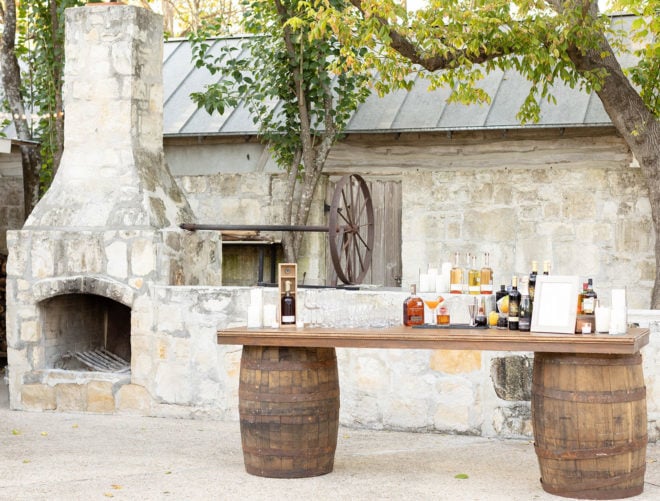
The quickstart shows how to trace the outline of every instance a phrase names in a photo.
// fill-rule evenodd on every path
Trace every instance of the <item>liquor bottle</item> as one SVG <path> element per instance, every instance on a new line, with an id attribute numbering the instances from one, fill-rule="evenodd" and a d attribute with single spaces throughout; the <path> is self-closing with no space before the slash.
<path id="1" fill-rule="evenodd" d="M 488 320 L 486 314 L 485 298 L 481 297 L 479 301 L 477 313 L 475 317 L 475 324 L 478 326 L 487 326 Z"/>
<path id="2" fill-rule="evenodd" d="M 408 326 L 417 325 L 422 325 L 424 322 L 424 305 L 423 301 L 416 293 L 416 284 L 410 284 L 410 296 L 403 302 L 403 323 Z"/>
<path id="3" fill-rule="evenodd" d="M 285 293 L 281 300 L 281 325 L 290 325 L 296 323 L 296 310 L 295 297 L 291 293 L 291 286 L 290 281 L 287 280 L 285 283 Z"/>
<path id="4" fill-rule="evenodd" d="M 462 291 L 465 295 L 469 293 L 469 273 L 471 257 L 470 252 L 466 253 L 465 265 L 462 269 Z"/>
<path id="5" fill-rule="evenodd" d="M 454 265 L 450 271 L 450 294 L 462 294 L 463 290 L 463 271 L 460 265 L 460 253 L 456 251 L 454 258 Z"/>
<path id="6" fill-rule="evenodd" d="M 477 268 L 476 259 L 476 255 L 471 255 L 471 265 L 468 272 L 468 290 L 469 294 L 474 295 L 480 295 L 480 272 Z"/>
<path id="7" fill-rule="evenodd" d="M 519 320 L 519 324 L 518 326 L 520 331 L 530 331 L 531 326 L 532 306 L 531 298 L 529 292 L 529 282 L 525 283 L 525 281 L 521 278 L 520 291 Z"/>
<path id="8" fill-rule="evenodd" d="M 586 290 L 583 292 L 582 301 L 582 313 L 586 315 L 594 315 L 595 311 L 597 295 L 593 288 L 593 281 L 589 277 Z"/>
<path id="9" fill-rule="evenodd" d="M 496 292 L 496 303 L 495 307 L 499 314 L 500 312 L 498 304 L 500 299 L 508 295 L 508 293 L 504 284 L 500 285 L 500 290 Z"/>
<path id="10" fill-rule="evenodd" d="M 484 262 L 483 266 L 480 271 L 480 294 L 493 294 L 493 274 L 492 270 L 489 265 L 489 254 L 487 251 L 484 255 Z"/>
<path id="11" fill-rule="evenodd" d="M 532 261 L 532 269 L 529 278 L 529 283 L 528 290 L 530 300 L 533 304 L 535 292 L 535 287 L 538 271 L 538 265 L 537 261 Z"/>
<path id="12" fill-rule="evenodd" d="M 582 291 L 578 294 L 576 311 L 577 315 L 581 315 L 584 314 L 583 305 L 584 298 L 588 288 L 588 283 L 584 282 L 586 283 L 583 283 L 583 287 Z"/>
<path id="13" fill-rule="evenodd" d="M 517 288 L 517 276 L 512 276 L 512 286 L 509 292 L 509 301 L 508 324 L 510 330 L 519 330 L 519 323 L 520 305 L 521 295 Z"/>
<path id="14" fill-rule="evenodd" d="M 550 265 L 549 261 L 545 260 L 544 259 L 543 266 L 543 275 L 549 275 L 549 271 Z"/>

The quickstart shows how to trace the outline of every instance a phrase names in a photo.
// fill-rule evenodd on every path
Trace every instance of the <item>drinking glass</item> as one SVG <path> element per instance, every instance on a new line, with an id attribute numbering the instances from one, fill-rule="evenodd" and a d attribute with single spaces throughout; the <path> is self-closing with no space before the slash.
<path id="1" fill-rule="evenodd" d="M 437 306 L 441 303 L 443 299 L 437 295 L 433 295 L 433 296 L 422 298 L 426 306 L 431 312 L 431 316 L 430 325 L 437 325 L 437 317 L 436 312 Z"/>
<path id="2" fill-rule="evenodd" d="M 478 309 L 478 305 L 476 301 L 469 304 L 468 305 L 468 311 L 470 319 L 470 324 L 468 324 L 472 327 L 476 326 L 476 314 Z"/>

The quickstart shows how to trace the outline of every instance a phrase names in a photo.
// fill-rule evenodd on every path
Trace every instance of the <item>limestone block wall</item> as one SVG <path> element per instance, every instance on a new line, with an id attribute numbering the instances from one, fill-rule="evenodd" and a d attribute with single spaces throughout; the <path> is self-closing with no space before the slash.
<path id="1" fill-rule="evenodd" d="M 435 133 L 390 135 L 366 134 L 348 136 L 333 148 L 325 169 L 327 176 L 358 173 L 362 176 L 399 180 L 402 186 L 402 231 L 401 254 L 404 287 L 418 281 L 418 270 L 452 260 L 455 251 L 475 253 L 480 257 L 487 251 L 495 274 L 495 286 L 510 283 L 512 274 L 527 275 L 533 261 L 550 261 L 553 274 L 579 275 L 585 279 L 591 277 L 600 297 L 608 302 L 611 288 L 627 287 L 629 304 L 633 308 L 648 308 L 655 275 L 654 235 L 645 181 L 639 168 L 631 167 L 632 156 L 624 143 L 612 128 L 570 130 L 468 131 L 447 134 Z M 251 164 L 238 161 L 215 165 L 221 171 L 211 177 L 218 182 L 213 186 L 201 176 L 194 176 L 195 169 L 208 170 L 209 166 L 173 166 L 178 181 L 194 208 L 216 208 L 213 218 L 229 221 L 272 221 L 281 203 L 282 188 L 273 172 L 251 170 Z M 326 273 L 314 267 L 325 265 L 323 243 L 317 243 L 301 256 L 298 271 L 322 280 Z M 315 224 L 323 224 L 323 193 L 317 193 Z M 217 144 L 217 154 L 221 159 L 227 144 Z M 258 193 L 245 192 L 246 187 L 260 185 Z M 175 151 L 166 144 L 166 152 Z"/>
<path id="2" fill-rule="evenodd" d="M 79 373 L 54 372 L 25 386 L 11 406 L 29 410 L 79 411 L 109 413 L 136 413 L 144 415 L 193 418 L 200 417 L 228 420 L 238 420 L 238 381 L 241 346 L 216 345 L 217 328 L 245 325 L 250 287 L 199 287 L 154 285 L 147 294 L 136 297 L 132 304 L 132 372 L 129 378 L 86 379 Z M 522 353 L 451 350 L 337 349 L 341 394 L 340 420 L 346 427 L 462 433 L 493 437 L 532 437 L 528 385 L 534 354 Z M 329 326 L 386 326 L 400 322 L 401 303 L 407 294 L 396 291 L 357 291 L 301 289 L 299 293 L 299 315 L 307 321 Z M 630 318 L 652 328 L 651 344 L 643 349 L 648 401 L 649 433 L 652 440 L 658 439 L 660 419 L 660 386 L 656 380 L 660 358 L 660 318 L 656 312 L 644 312 Z M 264 304 L 275 303 L 276 289 L 264 288 Z M 507 383 L 506 378 L 521 380 Z M 15 374 L 12 366 L 10 384 Z"/>

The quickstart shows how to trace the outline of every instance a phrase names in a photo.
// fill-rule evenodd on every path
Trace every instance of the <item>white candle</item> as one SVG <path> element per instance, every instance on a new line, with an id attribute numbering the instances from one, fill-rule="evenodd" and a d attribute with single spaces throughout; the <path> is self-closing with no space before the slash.
<path id="1" fill-rule="evenodd" d="M 449 276 L 451 271 L 452 265 L 450 262 L 443 262 L 441 268 L 441 274 Z"/>
<path id="2" fill-rule="evenodd" d="M 276 310 L 277 312 L 276 306 L 271 304 L 263 305 L 263 325 L 269 327 L 278 327 L 277 317 Z"/>
<path id="3" fill-rule="evenodd" d="M 627 331 L 627 316 L 626 293 L 626 289 L 612 289 L 612 303 L 610 319 L 609 334 L 625 334 Z"/>
<path id="4" fill-rule="evenodd" d="M 426 274 L 420 273 L 419 278 L 420 285 L 419 286 L 419 292 L 430 292 L 429 287 L 429 278 L 428 274 Z"/>
<path id="5" fill-rule="evenodd" d="M 249 305 L 248 309 L 247 328 L 257 328 L 262 326 L 262 307 L 254 305 Z"/>
<path id="6" fill-rule="evenodd" d="M 597 306 L 595 309 L 595 316 L 596 332 L 609 332 L 610 326 L 610 320 L 611 312 L 609 307 Z"/>

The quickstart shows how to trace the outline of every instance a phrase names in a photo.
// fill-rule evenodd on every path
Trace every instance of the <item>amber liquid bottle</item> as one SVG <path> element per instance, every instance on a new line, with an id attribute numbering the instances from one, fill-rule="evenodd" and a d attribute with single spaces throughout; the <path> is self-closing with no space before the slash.
<path id="1" fill-rule="evenodd" d="M 407 326 L 420 325 L 424 324 L 424 305 L 423 301 L 416 293 L 416 284 L 410 284 L 410 296 L 403 302 L 403 324 Z"/>
<path id="2" fill-rule="evenodd" d="M 470 255 L 471 263 L 468 273 L 468 290 L 469 294 L 474 295 L 480 295 L 480 272 L 477 268 L 476 259 L 476 255 Z"/>
<path id="3" fill-rule="evenodd" d="M 450 271 L 450 294 L 463 294 L 463 270 L 460 265 L 460 254 L 456 251 L 454 259 L 454 264 Z"/>
<path id="4" fill-rule="evenodd" d="M 483 266 L 480 271 L 480 294 L 493 294 L 493 272 L 489 264 L 489 253 L 486 252 L 484 255 L 484 262 Z"/>
<path id="5" fill-rule="evenodd" d="M 281 325 L 291 325 L 296 323 L 296 312 L 295 297 L 291 293 L 291 288 L 290 281 L 285 281 L 285 293 L 281 300 Z"/>

